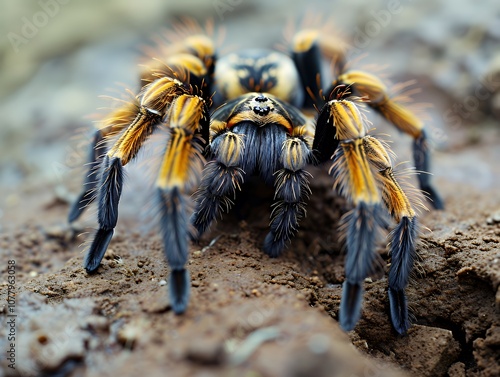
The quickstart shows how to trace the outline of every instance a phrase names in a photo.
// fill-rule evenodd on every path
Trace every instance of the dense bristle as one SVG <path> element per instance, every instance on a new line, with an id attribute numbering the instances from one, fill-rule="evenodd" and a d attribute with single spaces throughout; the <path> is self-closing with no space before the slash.
<path id="1" fill-rule="evenodd" d="M 342 220 L 345 221 L 346 243 L 347 252 L 345 264 L 346 280 L 352 283 L 357 283 L 361 282 L 374 271 L 374 264 L 377 255 L 375 251 L 376 242 L 380 231 L 384 224 L 381 209 L 379 205 L 371 205 L 361 202 Z"/>
<path id="2" fill-rule="evenodd" d="M 114 232 L 113 229 L 99 229 L 95 235 L 92 243 L 86 255 L 84 263 L 84 267 L 88 273 L 92 273 L 97 270 L 111 240 Z"/>
<path id="3" fill-rule="evenodd" d="M 405 335 L 410 325 L 410 322 L 408 318 L 408 312 L 407 301 L 406 296 L 404 290 L 397 290 L 389 288 L 388 293 L 390 307 L 391 321 L 394 328 L 400 335 Z"/>
<path id="4" fill-rule="evenodd" d="M 264 251 L 271 257 L 277 257 L 281 254 L 287 243 L 296 232 L 298 230 L 299 222 L 306 214 L 305 206 L 301 201 L 290 203 L 283 201 L 276 202 L 271 215 L 271 230 L 266 237 L 263 246 Z"/>
<path id="5" fill-rule="evenodd" d="M 116 226 L 118 215 L 118 205 L 122 190 L 123 184 L 123 179 L 124 175 L 121 160 L 117 158 L 110 159 L 106 156 L 103 162 L 100 184 L 99 197 L 99 205 L 98 220 L 101 228 L 106 229 L 111 229 Z"/>
<path id="6" fill-rule="evenodd" d="M 196 229 L 198 233 L 195 237 L 197 238 L 203 234 L 210 226 L 212 222 L 218 218 L 223 212 L 227 212 L 232 207 L 236 192 L 240 188 L 243 183 L 243 172 L 240 168 L 234 167 L 227 167 L 216 160 L 208 163 L 203 173 L 203 178 L 199 189 L 196 194 L 196 209 L 190 221 Z"/>
<path id="7" fill-rule="evenodd" d="M 421 172 L 418 176 L 419 184 L 420 188 L 429 199 L 435 209 L 441 210 L 444 209 L 444 203 L 440 196 L 431 183 L 431 175 L 427 173 L 430 171 L 430 159 L 428 142 L 426 134 L 423 129 L 420 136 L 414 140 L 413 151 L 416 169 Z"/>
<path id="8" fill-rule="evenodd" d="M 364 291 L 362 283 L 351 283 L 346 280 L 343 284 L 342 297 L 339 312 L 339 324 L 344 331 L 348 331 L 353 330 L 361 315 L 362 301 Z"/>
<path id="9" fill-rule="evenodd" d="M 188 271 L 184 269 L 179 270 L 175 270 L 171 271 L 169 278 L 169 290 L 171 306 L 173 311 L 177 314 L 183 314 L 185 311 L 189 302 L 190 290 L 190 279 Z"/>
<path id="10" fill-rule="evenodd" d="M 390 235 L 390 244 L 391 266 L 389 274 L 389 295 L 391 311 L 391 320 L 396 331 L 401 334 L 405 333 L 409 326 L 407 305 L 405 293 L 405 289 L 408 283 L 416 255 L 415 247 L 418 232 L 418 228 L 416 218 L 410 219 L 404 216 Z"/>
<path id="11" fill-rule="evenodd" d="M 160 211 L 160 228 L 163 239 L 165 255 L 170 266 L 174 269 L 183 269 L 187 261 L 188 255 L 188 245 L 189 229 L 185 199 L 176 187 L 170 190 L 158 189 L 158 204 Z"/>

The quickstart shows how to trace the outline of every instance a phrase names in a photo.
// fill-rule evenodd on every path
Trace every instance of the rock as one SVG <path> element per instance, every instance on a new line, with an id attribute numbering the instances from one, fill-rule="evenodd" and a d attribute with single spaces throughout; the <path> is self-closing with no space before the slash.
<path id="1" fill-rule="evenodd" d="M 393 350 L 397 358 L 401 364 L 409 369 L 416 375 L 424 377 L 426 376 L 433 377 L 446 375 L 451 364 L 455 361 L 459 354 L 460 350 L 459 343 L 454 339 L 451 331 L 445 329 L 415 325 L 408 331 L 408 335 L 396 341 Z"/>
<path id="2" fill-rule="evenodd" d="M 473 343 L 474 350 L 473 352 L 478 366 L 482 372 L 481 376 L 500 376 L 500 352 L 498 351 L 500 348 L 500 326 L 492 326 L 486 333 L 485 338 L 478 338 Z"/>
<path id="3" fill-rule="evenodd" d="M 461 362 L 456 362 L 458 363 L 455 363 L 449 368 L 448 373 L 449 377 L 466 377 L 466 375 L 465 364 Z"/>
<path id="4" fill-rule="evenodd" d="M 77 365 L 73 361 L 81 361 L 85 356 L 86 344 L 90 338 L 90 332 L 85 330 L 89 325 L 91 320 L 95 320 L 96 316 L 91 314 L 95 307 L 93 300 L 87 298 L 67 300 L 55 305 L 40 306 L 44 299 L 32 293 L 22 293 L 19 298 L 18 314 L 16 318 L 18 325 L 18 333 L 23 335 L 18 337 L 16 353 L 16 369 L 24 376 L 44 375 L 53 371 L 71 369 Z"/>
<path id="5" fill-rule="evenodd" d="M 186 351 L 186 358 L 194 362 L 207 365 L 215 365 L 219 364 L 223 361 L 224 357 L 224 350 L 223 343 L 220 339 L 214 338 L 203 338 L 205 339 L 193 341 L 188 347 Z"/>

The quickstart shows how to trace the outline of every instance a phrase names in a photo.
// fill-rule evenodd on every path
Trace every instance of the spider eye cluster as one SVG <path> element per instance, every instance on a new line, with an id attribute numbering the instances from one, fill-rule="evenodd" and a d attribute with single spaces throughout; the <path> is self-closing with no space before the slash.
<path id="1" fill-rule="evenodd" d="M 261 116 L 266 116 L 270 113 L 271 109 L 269 106 L 263 106 L 265 107 L 258 106 L 254 106 L 253 109 L 254 113 Z"/>

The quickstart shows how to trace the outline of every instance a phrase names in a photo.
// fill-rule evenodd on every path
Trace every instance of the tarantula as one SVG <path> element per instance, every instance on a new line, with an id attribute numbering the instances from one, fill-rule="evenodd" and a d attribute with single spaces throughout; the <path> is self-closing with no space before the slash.
<path id="1" fill-rule="evenodd" d="M 360 317 L 364 279 L 371 273 L 375 258 L 376 235 L 384 223 L 384 212 L 388 212 L 397 223 L 389 237 L 391 261 L 388 283 L 391 323 L 398 333 L 404 334 L 409 327 L 405 290 L 416 254 L 415 245 L 418 235 L 417 217 L 410 201 L 396 179 L 387 145 L 369 134 L 363 103 L 374 109 L 399 129 L 414 138 L 413 153 L 417 171 L 429 171 L 427 140 L 422 122 L 408 109 L 391 97 L 382 81 L 371 73 L 346 69 L 345 51 L 317 30 L 307 29 L 295 34 L 288 54 L 264 49 L 246 50 L 217 57 L 214 41 L 205 34 L 195 33 L 158 50 L 141 74 L 141 89 L 133 99 L 109 114 L 95 133 L 92 141 L 89 168 L 82 193 L 71 208 L 68 221 L 73 222 L 94 198 L 98 199 L 98 229 L 84 261 L 86 272 L 91 273 L 97 270 L 111 240 L 118 217 L 118 205 L 124 182 L 123 167 L 135 157 L 147 138 L 157 129 L 166 129 L 169 135 L 156 182 L 156 194 L 166 258 L 170 266 L 169 287 L 172 310 L 179 314 L 186 310 L 189 298 L 190 279 L 186 268 L 189 240 L 197 240 L 222 213 L 229 210 L 246 177 L 258 175 L 276 190 L 270 218 L 270 229 L 263 243 L 263 250 L 271 257 L 278 257 L 299 227 L 299 222 L 306 214 L 306 201 L 310 195 L 308 165 L 331 161 L 329 170 L 335 189 L 352 203 L 353 209 L 344 217 L 342 231 L 346 236 L 345 279 L 339 313 L 340 326 L 346 331 L 353 329 Z M 436 209 L 443 205 L 427 174 L 419 174 L 419 184 Z M 325 60 L 336 61 L 337 72 L 329 82 L 321 63 Z M 188 204 L 194 191 L 194 212 Z M 305 116 L 315 110 L 318 116 Z"/>

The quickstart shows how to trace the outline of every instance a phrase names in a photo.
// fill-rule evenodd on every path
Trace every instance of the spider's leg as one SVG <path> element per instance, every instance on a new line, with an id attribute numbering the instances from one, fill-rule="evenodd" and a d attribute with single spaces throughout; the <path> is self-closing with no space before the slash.
<path id="1" fill-rule="evenodd" d="M 444 203 L 439 194 L 431 182 L 431 177 L 429 173 L 430 163 L 429 149 L 427 136 L 422 121 L 409 109 L 389 96 L 387 88 L 378 77 L 368 73 L 360 71 L 348 71 L 339 76 L 337 82 L 348 85 L 352 85 L 354 92 L 369 99 L 368 104 L 379 112 L 389 121 L 401 131 L 412 136 L 414 140 L 413 147 L 413 155 L 416 168 L 420 173 L 418 176 L 420 189 L 426 193 L 431 201 L 434 208 L 439 209 L 444 209 Z"/>
<path id="2" fill-rule="evenodd" d="M 365 149 L 370 163 L 378 172 L 376 178 L 381 188 L 383 200 L 391 215 L 399 223 L 390 235 L 390 243 L 391 265 L 389 276 L 389 286 L 388 291 L 391 313 L 391 319 L 395 330 L 400 334 L 405 334 L 409 326 L 407 303 L 405 292 L 416 254 L 415 245 L 418 233 L 417 219 L 411 204 L 395 177 L 389 156 L 382 143 L 375 138 L 367 136 L 364 140 Z"/>
<path id="3" fill-rule="evenodd" d="M 299 73 L 304 93 L 305 93 L 303 107 L 308 108 L 324 106 L 324 99 L 323 86 L 328 79 L 322 71 L 322 66 L 324 62 L 328 62 L 334 66 L 335 72 L 343 69 L 345 65 L 345 56 L 347 48 L 347 44 L 340 38 L 332 34 L 326 34 L 318 29 L 303 29 L 295 34 L 291 43 L 291 56 Z"/>
<path id="4" fill-rule="evenodd" d="M 106 139 L 122 131 L 133 122 L 137 114 L 139 108 L 137 103 L 132 101 L 127 103 L 123 106 L 112 112 L 104 121 L 103 127 L 95 131 L 88 159 L 88 171 L 83 185 L 83 189 L 78 198 L 71 207 L 68 217 L 70 223 L 78 219 L 88 205 L 93 202 L 96 197 L 96 190 L 99 179 L 99 170 L 106 152 Z"/>
<path id="5" fill-rule="evenodd" d="M 299 134 L 288 137 L 283 143 L 281 150 L 280 162 L 283 167 L 275 173 L 275 201 L 271 215 L 270 231 L 265 238 L 263 249 L 270 257 L 278 257 L 285 247 L 287 243 L 298 229 L 298 222 L 306 215 L 305 201 L 310 195 L 309 181 L 310 175 L 305 169 L 311 158 L 311 150 L 304 137 L 301 133 L 306 131 L 306 127 L 298 127 Z"/>
<path id="6" fill-rule="evenodd" d="M 196 238 L 200 237 L 210 226 L 215 219 L 221 216 L 222 212 L 227 212 L 231 208 L 237 190 L 241 190 L 241 186 L 244 180 L 243 176 L 244 174 L 242 167 L 245 151 L 243 138 L 247 136 L 238 132 L 238 125 L 231 130 L 225 129 L 212 139 L 211 148 L 214 159 L 207 164 L 203 172 L 203 177 L 199 188 L 196 195 L 196 202 L 195 211 L 190 221 L 197 230 Z M 212 126 L 219 123 L 224 127 L 224 122 L 213 121 Z"/>
<path id="7" fill-rule="evenodd" d="M 123 169 L 121 160 L 115 157 L 111 159 L 107 154 L 103 160 L 101 166 L 101 171 L 100 186 L 98 194 L 99 201 L 98 204 L 98 218 L 99 228 L 87 253 L 84 263 L 85 270 L 90 273 L 96 271 L 110 242 L 117 222 L 118 212 L 118 206 L 123 184 Z"/>
<path id="8" fill-rule="evenodd" d="M 321 53 L 320 46 L 318 42 L 318 32 L 315 30 L 303 30 L 295 35 L 292 46 L 292 51 L 291 55 L 299 73 L 304 93 L 305 93 L 303 107 L 310 108 L 321 103 L 322 99 L 320 99 L 321 87 Z"/>
<path id="9" fill-rule="evenodd" d="M 84 263 L 85 270 L 90 273 L 96 271 L 111 240 L 118 217 L 118 205 L 123 184 L 123 166 L 136 156 L 143 143 L 162 119 L 167 107 L 171 102 L 174 96 L 184 92 L 182 84 L 176 80 L 165 77 L 154 82 L 144 88 L 142 92 L 138 95 L 139 109 L 133 121 L 125 130 L 107 153 L 102 162 L 98 193 L 98 218 L 99 228 L 87 253 Z"/>
<path id="10" fill-rule="evenodd" d="M 339 193 L 354 203 L 354 209 L 343 218 L 343 230 L 346 236 L 346 252 L 345 273 L 346 277 L 343 287 L 343 293 L 340 306 L 339 321 L 342 328 L 347 331 L 353 329 L 360 317 L 361 313 L 363 290 L 363 281 L 372 272 L 377 255 L 374 249 L 379 230 L 383 224 L 381 213 L 381 198 L 367 158 L 367 154 L 363 140 L 366 134 L 365 120 L 354 102 L 346 100 L 331 100 L 321 110 L 318 120 L 314 144 L 321 149 L 327 150 L 326 144 L 339 145 L 333 156 L 334 161 L 330 171 L 335 180 L 335 186 Z M 336 136 L 331 140 L 317 140 L 325 135 Z"/>
<path id="11" fill-rule="evenodd" d="M 202 151 L 206 141 L 202 137 L 202 131 L 208 128 L 208 112 L 204 101 L 201 97 L 189 95 L 182 95 L 173 102 L 167 121 L 170 135 L 158 177 L 157 182 L 161 232 L 163 237 L 165 255 L 171 270 L 169 281 L 170 298 L 173 311 L 178 314 L 183 313 L 186 309 L 189 299 L 189 276 L 185 267 L 188 257 L 188 240 L 191 235 L 188 219 L 189 205 L 187 197 L 198 184 L 204 162 Z"/>

